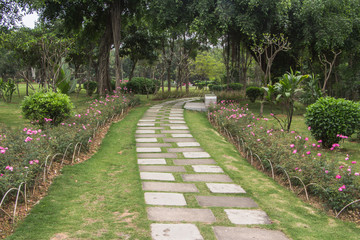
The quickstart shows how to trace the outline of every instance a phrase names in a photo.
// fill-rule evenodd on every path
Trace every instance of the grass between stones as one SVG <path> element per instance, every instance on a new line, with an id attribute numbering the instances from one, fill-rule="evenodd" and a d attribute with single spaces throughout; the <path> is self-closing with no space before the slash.
<path id="1" fill-rule="evenodd" d="M 201 145 L 201 147 L 211 155 L 231 178 L 238 184 L 242 186 L 247 192 L 244 196 L 252 197 L 258 205 L 260 209 L 265 211 L 273 222 L 271 225 L 258 225 L 262 228 L 281 230 L 289 237 L 293 239 L 358 239 L 360 232 L 360 226 L 353 223 L 346 222 L 327 216 L 324 212 L 313 207 L 309 204 L 305 203 L 288 190 L 278 184 L 269 177 L 253 168 L 237 151 L 233 145 L 229 143 L 221 136 L 216 131 L 209 123 L 205 114 L 191 111 L 185 111 L 185 118 L 191 132 Z M 217 226 L 220 221 L 222 225 L 235 226 L 228 222 L 222 208 L 211 208 L 217 218 L 217 223 L 209 225 L 205 224 L 197 224 L 201 232 L 205 239 L 213 239 L 211 226 Z"/>
<path id="2" fill-rule="evenodd" d="M 145 205 L 136 158 L 135 135 L 136 124 L 148 107 L 140 107 L 130 111 L 122 121 L 112 124 L 97 153 L 88 160 L 77 165 L 64 167 L 60 176 L 54 182 L 49 191 L 48 195 L 44 198 L 32 209 L 30 214 L 17 228 L 15 233 L 7 239 L 150 239 L 150 229 L 145 210 Z"/>

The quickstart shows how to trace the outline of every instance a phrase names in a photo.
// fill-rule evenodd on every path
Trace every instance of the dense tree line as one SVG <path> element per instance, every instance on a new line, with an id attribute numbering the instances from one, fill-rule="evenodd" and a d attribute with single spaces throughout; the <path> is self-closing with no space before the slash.
<path id="1" fill-rule="evenodd" d="M 328 95 L 358 99 L 360 94 L 360 67 L 358 63 L 360 59 L 360 5 L 358 0 L 192 0 L 119 0 L 108 0 L 94 1 L 90 0 L 40 1 L 5 1 L 0 7 L 3 14 L 8 9 L 20 9 L 25 7 L 40 12 L 41 22 L 36 29 L 29 31 L 29 35 L 35 35 L 39 28 L 44 32 L 65 41 L 55 42 L 66 49 L 66 56 L 56 56 L 66 58 L 77 74 L 84 73 L 87 79 L 93 78 L 98 81 L 99 93 L 102 94 L 111 89 L 111 74 L 118 84 L 123 77 L 123 71 L 128 68 L 131 78 L 138 63 L 154 76 L 162 80 L 162 90 L 166 79 L 170 90 L 171 79 L 176 79 L 177 87 L 188 86 L 190 76 L 194 71 L 191 66 L 200 51 L 198 63 L 204 62 L 205 51 L 217 48 L 222 48 L 222 58 L 218 59 L 224 64 L 224 83 L 238 82 L 246 84 L 251 62 L 256 62 L 263 72 L 262 85 L 274 82 L 280 76 L 291 68 L 306 73 L 320 74 L 319 86 Z M 42 77 L 49 78 L 45 72 L 54 72 L 54 66 L 60 66 L 52 62 L 46 71 L 44 64 L 44 47 L 37 46 L 40 50 L 36 54 L 43 53 L 37 60 L 24 61 L 33 54 L 28 39 L 23 37 L 25 43 L 11 43 L 11 35 L 27 31 L 23 30 L 13 30 L 9 28 L 19 15 L 15 13 L 2 16 L 1 22 L 3 43 L 1 49 L 0 68 L 4 68 L 7 59 L 21 58 L 19 65 L 24 70 L 33 67 L 42 69 Z M 113 51 L 114 73 L 109 70 L 111 51 Z"/>

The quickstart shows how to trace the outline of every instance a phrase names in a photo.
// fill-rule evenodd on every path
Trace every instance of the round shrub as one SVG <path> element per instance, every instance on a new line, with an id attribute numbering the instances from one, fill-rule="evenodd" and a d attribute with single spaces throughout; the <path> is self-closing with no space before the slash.
<path id="1" fill-rule="evenodd" d="M 255 102 L 257 98 L 260 98 L 263 94 L 263 89 L 258 87 L 247 87 L 246 90 L 246 95 L 248 99 L 252 102 Z"/>
<path id="2" fill-rule="evenodd" d="M 133 93 L 138 94 L 151 94 L 155 93 L 158 87 L 155 80 L 141 77 L 133 77 L 131 81 L 127 82 L 126 85 L 127 89 L 131 90 Z"/>
<path id="3" fill-rule="evenodd" d="M 209 90 L 214 91 L 222 91 L 226 89 L 226 85 L 212 85 L 212 88 Z"/>
<path id="4" fill-rule="evenodd" d="M 306 111 L 305 122 L 307 125 L 311 127 L 311 132 L 316 140 L 321 140 L 324 147 L 331 147 L 333 143 L 337 143 L 345 136 L 351 136 L 355 132 L 358 127 L 360 119 L 360 104 L 352 101 L 346 100 L 341 98 L 337 99 L 330 97 L 322 98 L 324 97 L 318 99 L 315 103 L 307 107 Z"/>
<path id="5" fill-rule="evenodd" d="M 51 124 L 56 125 L 62 122 L 66 118 L 70 117 L 71 110 L 73 107 L 69 97 L 65 94 L 52 92 L 38 92 L 30 96 L 25 97 L 21 105 L 21 107 L 24 117 L 27 119 L 38 122 L 40 125 L 44 125 L 46 122 L 50 122 Z"/>
<path id="6" fill-rule="evenodd" d="M 83 88 L 86 89 L 87 93 L 88 96 L 92 96 L 93 92 L 94 93 L 97 88 L 97 82 L 93 81 L 88 81 L 83 84 Z"/>

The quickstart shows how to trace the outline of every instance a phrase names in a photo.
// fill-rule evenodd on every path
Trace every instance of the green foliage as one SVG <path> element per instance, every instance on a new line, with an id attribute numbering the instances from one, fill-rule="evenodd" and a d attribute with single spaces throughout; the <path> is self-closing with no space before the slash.
<path id="1" fill-rule="evenodd" d="M 229 90 L 237 91 L 241 91 L 243 87 L 243 84 L 239 83 L 230 83 L 229 86 Z"/>
<path id="2" fill-rule="evenodd" d="M 360 118 L 360 103 L 355 103 L 355 102 L 343 99 L 337 99 L 330 97 L 325 98 L 321 97 L 313 104 L 307 107 L 306 118 L 305 122 L 311 129 L 312 134 L 316 140 L 321 140 L 324 147 L 330 147 L 334 144 L 339 142 L 343 137 L 348 137 L 352 135 L 356 130 L 359 126 Z"/>
<path id="3" fill-rule="evenodd" d="M 255 100 L 262 97 L 261 96 L 263 95 L 263 89 L 259 87 L 255 87 L 251 86 L 252 87 L 247 87 L 246 90 L 246 95 L 248 99 L 252 102 L 253 102 L 257 101 Z"/>
<path id="4" fill-rule="evenodd" d="M 242 89 L 243 85 L 244 84 L 238 83 L 231 83 L 230 82 L 229 87 L 228 89 L 227 84 L 216 85 L 212 85 L 210 86 L 209 84 L 209 90 L 214 91 L 222 91 L 226 90 L 235 91 L 240 91 Z"/>
<path id="5" fill-rule="evenodd" d="M 10 79 L 6 80 L 8 81 L 3 81 L 2 77 L 1 79 L 0 77 L 0 94 L 5 102 L 11 103 L 13 94 L 14 93 L 16 89 L 16 85 L 14 80 Z"/>
<path id="6" fill-rule="evenodd" d="M 309 77 L 303 81 L 303 92 L 301 95 L 299 101 L 306 105 L 308 105 L 316 102 L 316 100 L 323 96 L 323 94 L 320 87 L 319 86 L 319 76 L 317 75 L 311 74 L 313 75 L 309 75 Z"/>
<path id="7" fill-rule="evenodd" d="M 95 91 L 97 88 L 97 82 L 93 81 L 88 81 L 83 84 L 83 88 L 86 89 L 87 93 L 88 96 L 92 96 Z"/>
<path id="8" fill-rule="evenodd" d="M 71 87 L 70 84 L 70 80 L 66 78 L 66 76 L 64 70 L 61 68 L 59 71 L 59 75 L 57 81 L 56 80 L 56 85 L 58 89 L 61 93 L 69 95 Z"/>
<path id="9" fill-rule="evenodd" d="M 131 91 L 136 94 L 151 94 L 155 93 L 158 89 L 160 87 L 156 84 L 156 80 L 140 77 L 134 77 L 136 78 L 132 78 L 132 80 L 126 83 L 126 87 Z"/>
<path id="10" fill-rule="evenodd" d="M 25 97 L 21 105 L 21 107 L 24 117 L 41 125 L 44 125 L 47 121 L 54 125 L 57 125 L 70 116 L 71 111 L 73 107 L 69 97 L 65 94 L 52 92 L 38 92 L 30 96 Z"/>

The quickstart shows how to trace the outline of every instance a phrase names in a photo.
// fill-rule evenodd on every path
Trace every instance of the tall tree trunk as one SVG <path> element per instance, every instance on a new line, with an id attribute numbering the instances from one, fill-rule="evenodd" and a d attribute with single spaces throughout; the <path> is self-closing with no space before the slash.
<path id="1" fill-rule="evenodd" d="M 121 37 L 121 15 L 122 11 L 121 6 L 121 1 L 114 1 L 112 2 L 111 13 L 111 18 L 114 47 L 115 49 L 115 74 L 116 88 L 120 87 L 121 73 L 121 66 L 119 52 Z"/>
<path id="2" fill-rule="evenodd" d="M 107 91 L 111 90 L 109 72 L 109 61 L 110 53 L 112 42 L 112 33 L 111 24 L 107 24 L 105 31 L 102 38 L 101 39 L 99 48 L 99 52 L 98 73 L 98 93 L 101 95 L 105 95 Z"/>

